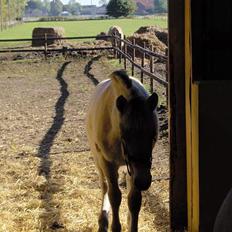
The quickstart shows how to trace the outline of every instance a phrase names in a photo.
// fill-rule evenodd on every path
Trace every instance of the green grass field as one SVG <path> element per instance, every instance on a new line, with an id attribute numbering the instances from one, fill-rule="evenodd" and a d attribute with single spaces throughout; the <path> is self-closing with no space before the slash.
<path id="1" fill-rule="evenodd" d="M 167 19 L 164 17 L 156 17 L 152 18 L 147 18 L 139 19 L 141 18 L 127 19 L 120 19 L 98 20 L 92 20 L 76 21 L 42 22 L 25 23 L 9 29 L 2 32 L 0 32 L 0 39 L 21 38 L 31 38 L 33 27 L 52 27 L 59 26 L 64 27 L 65 31 L 65 36 L 85 36 L 96 35 L 102 32 L 107 32 L 110 26 L 115 25 L 120 26 L 126 35 L 130 35 L 140 27 L 145 26 L 156 25 L 165 28 L 167 27 Z"/>

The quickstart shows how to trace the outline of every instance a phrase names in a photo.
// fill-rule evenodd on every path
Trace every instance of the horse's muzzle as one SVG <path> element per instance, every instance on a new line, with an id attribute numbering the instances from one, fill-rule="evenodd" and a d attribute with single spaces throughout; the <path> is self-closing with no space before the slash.
<path id="1" fill-rule="evenodd" d="M 141 191 L 145 191 L 146 190 L 150 187 L 152 179 L 152 177 L 149 173 L 145 178 L 141 176 L 142 177 L 135 177 L 134 182 L 135 187 L 139 190 Z"/>

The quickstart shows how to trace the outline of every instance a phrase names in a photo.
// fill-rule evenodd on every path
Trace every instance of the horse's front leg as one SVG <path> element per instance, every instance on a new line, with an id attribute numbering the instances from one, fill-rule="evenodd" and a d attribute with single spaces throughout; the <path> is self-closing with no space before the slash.
<path id="1" fill-rule="evenodd" d="M 99 167 L 99 173 L 100 181 L 102 192 L 102 205 L 100 215 L 98 221 L 99 227 L 98 232 L 107 232 L 108 230 L 108 217 L 110 209 L 110 205 L 108 197 L 107 188 L 107 184 L 103 173 L 101 169 Z"/>
<path id="2" fill-rule="evenodd" d="M 118 167 L 108 162 L 105 163 L 104 172 L 107 179 L 108 185 L 108 194 L 112 210 L 112 225 L 111 227 L 113 232 L 120 232 L 121 230 L 121 226 L 119 216 L 119 209 L 121 202 L 121 192 L 118 185 Z"/>
<path id="3" fill-rule="evenodd" d="M 127 177 L 127 187 L 129 191 L 128 196 L 128 205 L 129 209 L 128 222 L 129 232 L 137 232 L 138 230 L 138 220 L 139 214 L 141 207 L 142 196 L 140 191 L 131 183 L 132 179 L 131 177 Z"/>

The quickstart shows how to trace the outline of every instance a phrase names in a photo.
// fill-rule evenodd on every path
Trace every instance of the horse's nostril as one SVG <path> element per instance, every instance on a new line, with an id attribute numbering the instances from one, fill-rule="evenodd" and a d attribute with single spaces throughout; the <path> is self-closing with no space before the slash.
<path id="1" fill-rule="evenodd" d="M 151 175 L 145 179 L 141 179 L 137 178 L 135 179 L 134 184 L 138 190 L 143 191 L 147 190 L 150 186 L 151 184 L 151 179 L 152 179 Z"/>

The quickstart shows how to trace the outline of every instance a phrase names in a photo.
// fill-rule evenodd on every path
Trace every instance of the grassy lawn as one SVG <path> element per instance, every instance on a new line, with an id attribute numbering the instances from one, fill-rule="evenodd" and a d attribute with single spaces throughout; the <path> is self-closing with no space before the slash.
<path id="1" fill-rule="evenodd" d="M 66 36 L 85 36 L 96 35 L 102 32 L 107 32 L 110 26 L 117 25 L 121 27 L 123 31 L 126 35 L 130 35 L 140 27 L 143 26 L 157 25 L 166 29 L 167 25 L 167 19 L 163 17 L 164 18 L 158 17 L 142 19 L 137 18 L 133 19 L 120 19 L 98 20 L 72 21 L 58 22 L 35 22 L 22 24 L 15 27 L 2 32 L 0 32 L 0 39 L 11 38 L 31 38 L 32 31 L 34 27 L 51 27 L 58 26 L 64 27 Z"/>

